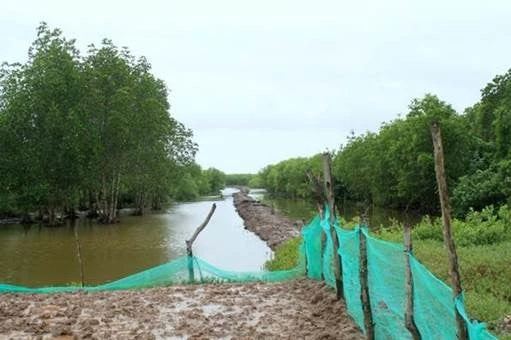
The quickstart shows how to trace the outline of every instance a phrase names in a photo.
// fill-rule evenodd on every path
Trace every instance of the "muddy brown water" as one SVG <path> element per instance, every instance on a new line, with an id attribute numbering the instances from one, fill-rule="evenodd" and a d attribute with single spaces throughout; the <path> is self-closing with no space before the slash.
<path id="1" fill-rule="evenodd" d="M 306 223 L 316 214 L 316 206 L 312 200 L 297 199 L 277 198 L 269 196 L 264 189 L 256 189 L 251 191 L 250 195 L 256 199 L 265 201 L 268 204 L 273 204 L 276 209 L 281 213 L 293 219 L 302 220 Z M 408 213 L 398 210 L 379 207 L 374 206 L 370 206 L 368 211 L 370 228 L 375 229 L 382 227 L 390 227 L 396 225 L 396 223 L 402 223 L 407 222 L 414 225 L 420 221 L 422 215 L 415 213 Z M 351 201 L 342 201 L 335 204 L 340 209 L 340 213 L 343 218 L 348 221 L 361 216 L 365 208 L 364 204 Z"/>
<path id="2" fill-rule="evenodd" d="M 77 220 L 82 249 L 86 285 L 93 285 L 118 279 L 169 261 L 185 254 L 185 240 L 191 236 L 196 228 L 204 219 L 212 205 L 212 201 L 195 202 L 175 204 L 163 213 L 151 214 L 144 216 L 121 216 L 121 223 L 114 225 L 99 225 L 88 219 Z M 55 228 L 34 225 L 27 227 L 19 225 L 0 226 L 0 282 L 34 287 L 41 286 L 70 284 L 79 282 L 79 271 L 73 227 L 69 225 Z M 225 199 L 216 202 L 217 208 L 209 224 L 199 236 L 193 247 L 194 254 L 213 265 L 225 270 L 238 271 L 257 271 L 262 269 L 265 262 L 273 255 L 267 245 L 254 234 L 244 229 L 242 220 L 234 209 L 231 194 L 236 189 L 225 189 Z"/>

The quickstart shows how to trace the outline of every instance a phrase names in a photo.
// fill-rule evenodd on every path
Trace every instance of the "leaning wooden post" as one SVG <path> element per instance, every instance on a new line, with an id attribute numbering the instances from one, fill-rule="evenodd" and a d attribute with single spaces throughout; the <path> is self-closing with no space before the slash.
<path id="1" fill-rule="evenodd" d="M 360 292 L 360 296 L 364 318 L 364 323 L 366 334 L 367 339 L 372 340 L 375 338 L 374 328 L 374 324 L 372 316 L 370 297 L 369 291 L 368 278 L 367 250 L 366 238 L 361 226 L 359 230 L 359 268 Z"/>
<path id="2" fill-rule="evenodd" d="M 81 250 L 81 246 L 78 233 L 78 227 L 76 223 L 76 221 L 74 221 L 74 233 L 77 250 L 77 255 L 79 264 L 80 274 L 80 278 L 81 286 L 83 289 L 84 285 L 84 275 L 82 257 Z"/>
<path id="3" fill-rule="evenodd" d="M 448 251 L 449 261 L 449 270 L 454 300 L 462 293 L 461 281 L 459 271 L 459 267 L 455 244 L 452 236 L 451 223 L 451 209 L 447 185 L 444 161 L 444 153 L 440 128 L 437 122 L 431 123 L 431 132 L 434 149 L 436 178 L 437 182 L 440 202 L 442 212 L 444 245 Z M 458 312 L 457 307 L 455 309 L 457 328 L 457 337 L 462 340 L 469 339 L 463 318 Z"/>
<path id="4" fill-rule="evenodd" d="M 213 214 L 216 209 L 216 205 L 214 202 L 205 220 L 196 230 L 190 239 L 185 241 L 188 259 L 188 265 L 189 279 L 191 283 L 195 280 L 194 278 L 193 257 L 192 246 L 198 235 L 206 226 L 209 222 Z"/>
<path id="5" fill-rule="evenodd" d="M 323 156 L 324 183 L 328 207 L 330 212 L 329 221 L 330 231 L 333 244 L 333 253 L 332 255 L 334 270 L 336 285 L 336 294 L 338 300 L 344 297 L 343 291 L 342 270 L 342 260 L 341 256 L 338 252 L 339 248 L 339 241 L 336 230 L 335 232 L 336 215 L 333 186 L 331 164 L 331 158 L 330 153 L 326 152 L 322 154 Z"/>
<path id="6" fill-rule="evenodd" d="M 420 340 L 421 336 L 419 331 L 415 323 L 414 316 L 414 293 L 413 278 L 410 263 L 410 257 L 413 253 L 412 249 L 411 226 L 405 221 L 404 228 L 404 248 L 405 262 L 405 285 L 406 297 L 405 320 L 405 326 L 410 332 L 414 340 Z"/>

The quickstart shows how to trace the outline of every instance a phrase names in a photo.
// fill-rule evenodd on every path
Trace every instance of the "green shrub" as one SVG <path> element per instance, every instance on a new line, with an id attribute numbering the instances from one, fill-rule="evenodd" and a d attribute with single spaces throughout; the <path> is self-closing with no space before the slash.
<path id="1" fill-rule="evenodd" d="M 466 220 L 454 219 L 452 222 L 453 233 L 457 244 L 461 246 L 492 244 L 502 242 L 507 240 L 511 240 L 511 209 L 504 205 L 497 210 L 493 206 L 485 207 L 481 212 L 470 210 L 465 219 Z M 418 224 L 413 227 L 413 238 L 416 240 L 428 240 L 443 241 L 442 224 L 441 218 L 432 218 L 426 215 Z M 393 227 L 379 230 L 378 234 L 386 238 L 399 241 L 398 237 L 393 237 L 392 234 L 396 233 L 400 234 L 401 227 L 394 225 Z"/>
<path id="2" fill-rule="evenodd" d="M 423 240 L 430 240 L 443 241 L 442 224 L 440 219 L 433 219 L 429 216 L 425 216 L 420 223 L 413 227 L 413 238 Z"/>
<path id="3" fill-rule="evenodd" d="M 273 259 L 266 262 L 265 267 L 266 269 L 271 271 L 286 270 L 294 268 L 298 265 L 299 257 L 299 249 L 302 242 L 302 237 L 295 237 L 284 242 L 276 248 Z"/>

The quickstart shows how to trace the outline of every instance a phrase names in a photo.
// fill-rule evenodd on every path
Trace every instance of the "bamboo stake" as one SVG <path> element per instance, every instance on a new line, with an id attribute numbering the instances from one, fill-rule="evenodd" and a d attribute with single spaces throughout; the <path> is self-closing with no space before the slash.
<path id="1" fill-rule="evenodd" d="M 368 280 L 367 248 L 366 241 L 366 237 L 362 229 L 359 229 L 359 248 L 360 253 L 359 258 L 359 277 L 361 289 L 360 296 L 364 318 L 364 324 L 366 332 L 366 337 L 370 340 L 374 340 L 375 336 L 374 331 L 374 324 L 372 316 L 370 297 L 369 291 Z"/>
<path id="2" fill-rule="evenodd" d="M 194 241 L 195 241 L 199 234 L 206 226 L 209 222 L 212 216 L 216 209 L 216 205 L 214 202 L 206 218 L 202 224 L 198 226 L 194 233 L 190 239 L 185 241 L 188 258 L 188 268 L 190 281 L 194 281 L 193 257 L 192 246 Z"/>
<path id="3" fill-rule="evenodd" d="M 433 122 L 431 126 L 431 132 L 434 149 L 436 178 L 437 182 L 442 213 L 443 227 L 443 234 L 444 244 L 448 252 L 449 260 L 449 271 L 453 293 L 454 300 L 462 293 L 461 280 L 459 272 L 459 267 L 455 244 L 452 234 L 451 225 L 451 209 L 447 185 L 444 161 L 444 155 L 441 132 L 440 128 L 437 122 Z M 458 339 L 463 340 L 468 339 L 468 336 L 464 320 L 455 307 L 457 330 L 457 335 Z"/>
<path id="4" fill-rule="evenodd" d="M 341 299 L 344 294 L 343 290 L 342 271 L 342 259 L 338 252 L 339 246 L 339 240 L 335 229 L 336 215 L 334 198 L 333 185 L 331 170 L 331 158 L 330 153 L 326 152 L 322 154 L 323 156 L 324 183 L 328 207 L 330 212 L 329 221 L 330 231 L 333 244 L 333 252 L 332 256 L 336 285 L 336 293 L 337 299 Z"/>
<path id="5" fill-rule="evenodd" d="M 74 228 L 74 232 L 75 240 L 77 248 L 77 255 L 79 264 L 80 274 L 80 278 L 81 286 L 83 289 L 84 285 L 84 275 L 82 258 L 81 253 L 81 246 L 78 233 L 78 227 L 75 220 Z"/>
<path id="6" fill-rule="evenodd" d="M 410 256 L 413 252 L 412 247 L 411 226 L 406 222 L 404 225 L 404 244 L 405 248 L 404 252 L 405 256 L 405 284 L 406 298 L 405 321 L 405 326 L 410 332 L 414 340 L 420 340 L 421 336 L 414 319 L 414 293 L 413 278 L 411 270 L 410 261 Z"/>

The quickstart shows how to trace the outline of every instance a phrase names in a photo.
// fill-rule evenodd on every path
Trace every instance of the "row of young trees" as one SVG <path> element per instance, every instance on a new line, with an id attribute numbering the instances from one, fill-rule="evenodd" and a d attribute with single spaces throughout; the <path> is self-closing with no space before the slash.
<path id="1" fill-rule="evenodd" d="M 22 64 L 3 64 L 0 75 L 0 208 L 4 211 L 41 212 L 51 224 L 57 224 L 60 213 L 71 214 L 79 207 L 96 212 L 103 223 L 113 223 L 116 219 L 116 211 L 120 198 L 129 196 L 139 214 L 143 214 L 145 205 L 159 206 L 180 182 L 185 168 L 192 165 L 197 146 L 192 140 L 192 132 L 169 114 L 168 92 L 164 82 L 151 74 L 151 66 L 145 58 L 135 58 L 127 48 L 118 48 L 110 40 L 104 40 L 100 47 L 90 46 L 85 56 L 80 54 L 73 40 L 67 40 L 59 29 L 51 29 L 44 23 L 38 27 L 36 40 L 29 49 L 28 61 Z"/>
<path id="2" fill-rule="evenodd" d="M 453 205 L 458 215 L 463 215 L 471 208 L 478 210 L 489 205 L 501 205 L 511 201 L 511 71 L 502 76 L 498 76 L 483 89 L 480 102 L 459 114 L 448 104 L 433 95 L 427 95 L 423 98 L 413 100 L 406 116 L 383 124 L 378 132 L 369 132 L 355 137 L 353 133 L 334 155 L 333 166 L 336 193 L 339 197 L 360 201 L 368 201 L 380 206 L 404 209 L 414 209 L 430 212 L 438 211 L 438 199 L 436 191 L 432 141 L 429 127 L 432 121 L 438 121 L 442 129 L 449 186 L 453 194 Z M 321 171 L 320 156 L 290 159 L 268 166 L 258 173 L 259 181 L 273 194 L 290 197 L 305 198 L 311 194 L 305 174 L 307 170 L 319 175 Z"/>

